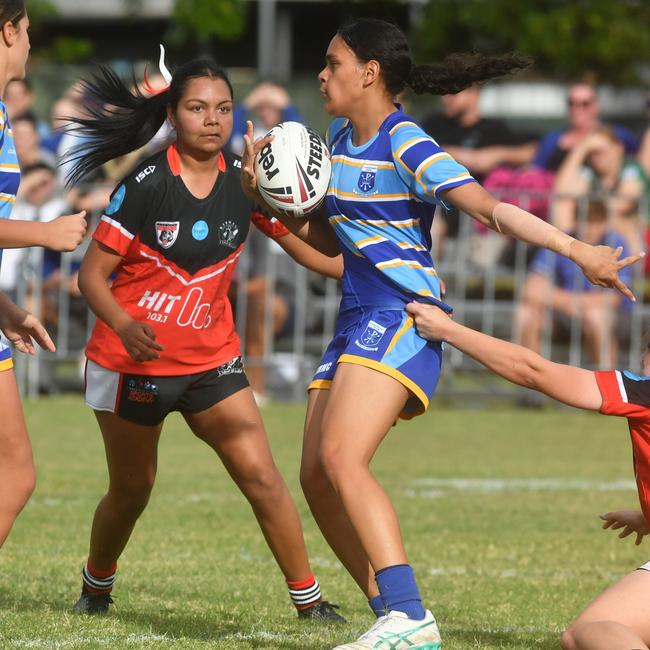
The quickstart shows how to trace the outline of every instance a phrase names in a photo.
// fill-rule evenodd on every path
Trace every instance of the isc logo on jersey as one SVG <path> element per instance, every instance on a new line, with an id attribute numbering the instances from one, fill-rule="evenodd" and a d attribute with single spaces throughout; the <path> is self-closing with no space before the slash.
<path id="1" fill-rule="evenodd" d="M 176 324 L 180 327 L 192 327 L 196 329 L 207 329 L 213 321 L 210 312 L 211 306 L 209 302 L 203 302 L 204 292 L 201 287 L 192 287 L 183 300 L 181 295 L 172 295 L 165 292 L 147 290 L 136 305 L 147 310 L 146 319 L 154 322 L 167 323 L 173 316 L 172 312 L 177 304 L 183 303 L 176 317 Z"/>
<path id="2" fill-rule="evenodd" d="M 139 174 L 136 175 L 135 179 L 138 184 L 142 182 L 147 176 L 151 174 L 155 171 L 156 167 L 155 165 L 151 165 L 142 170 Z"/>

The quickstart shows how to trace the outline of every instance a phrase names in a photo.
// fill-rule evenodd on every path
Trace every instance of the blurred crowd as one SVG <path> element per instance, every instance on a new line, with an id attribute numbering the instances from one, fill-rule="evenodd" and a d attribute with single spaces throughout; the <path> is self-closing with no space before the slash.
<path id="1" fill-rule="evenodd" d="M 567 124 L 544 134 L 515 131 L 505 121 L 481 116 L 479 86 L 442 97 L 441 110 L 418 116 L 424 129 L 497 197 L 520 206 L 591 243 L 621 246 L 624 256 L 645 249 L 650 241 L 650 127 L 643 133 L 633 133 L 622 126 L 601 120 L 597 88 L 589 83 L 577 83 L 567 88 Z M 104 166 L 100 173 L 71 188 L 66 186 L 67 154 L 79 139 L 65 130 L 65 117 L 83 114 L 85 107 L 83 85 L 75 84 L 52 104 L 48 122 L 35 117 L 33 92 L 28 80 L 10 82 L 4 99 L 10 117 L 22 173 L 20 192 L 11 218 L 48 221 L 66 213 L 87 210 L 91 234 L 117 183 L 137 162 L 165 145 L 173 135 L 165 129 L 145 148 Z M 566 330 L 567 319 L 579 318 L 586 349 L 593 364 L 612 366 L 616 356 L 617 324 L 632 307 L 620 295 L 588 285 L 571 261 L 545 251 L 527 251 L 527 272 L 516 313 L 516 338 L 523 344 L 539 352 L 545 310 L 552 309 L 554 332 Z M 264 401 L 267 383 L 265 357 L 270 339 L 290 337 L 295 306 L 295 273 L 284 258 L 278 245 L 251 227 L 250 241 L 233 287 L 233 300 L 245 346 L 251 384 L 260 401 Z M 57 335 L 61 296 L 65 295 L 70 321 L 65 328 L 74 339 L 68 346 L 82 350 L 89 316 L 76 282 L 76 270 L 85 249 L 81 247 L 62 273 L 61 255 L 43 252 L 39 282 L 22 283 L 23 302 L 38 301 L 46 328 Z M 241 153 L 247 118 L 253 120 L 256 137 L 283 120 L 303 121 L 285 88 L 267 80 L 257 85 L 234 110 L 234 130 L 229 145 L 235 153 Z M 479 270 L 493 264 L 512 268 L 514 243 L 473 226 L 472 262 Z M 439 210 L 432 234 L 435 262 L 444 260 L 458 237 L 460 218 L 457 212 Z M 0 287 L 15 298 L 31 253 L 19 249 L 4 251 Z M 276 270 L 271 287 L 266 271 L 272 255 Z M 145 93 L 164 85 L 162 78 L 151 78 Z M 319 292 L 318 278 L 310 283 L 311 290 Z M 313 318 L 310 327 L 318 327 L 318 318 Z M 650 125 L 650 93 L 647 118 Z"/>

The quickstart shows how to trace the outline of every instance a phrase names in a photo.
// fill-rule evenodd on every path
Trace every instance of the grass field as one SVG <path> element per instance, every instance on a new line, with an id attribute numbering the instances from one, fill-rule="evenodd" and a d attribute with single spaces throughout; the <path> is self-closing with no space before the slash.
<path id="1" fill-rule="evenodd" d="M 299 504 L 312 561 L 327 598 L 340 605 L 349 625 L 324 627 L 297 621 L 283 582 L 248 507 L 208 448 L 190 435 L 177 415 L 169 418 L 162 436 L 158 479 L 152 500 L 121 560 L 113 614 L 103 619 L 78 617 L 69 613 L 80 589 L 80 570 L 86 554 L 92 513 L 106 482 L 104 454 L 92 414 L 77 396 L 67 396 L 26 404 L 39 472 L 38 488 L 0 554 L 0 648 L 87 649 L 188 648 L 326 650 L 355 636 L 373 621 L 367 604 L 320 537 L 298 488 L 298 464 L 303 406 L 275 405 L 263 411 L 277 461 Z M 626 421 L 570 411 L 523 412 L 512 410 L 470 411 L 445 410 L 438 402 L 427 415 L 394 428 L 373 465 L 398 507 L 409 554 L 424 596 L 440 622 L 444 650 L 491 649 L 525 650 L 558 648 L 558 634 L 600 589 L 648 558 L 644 550 L 601 530 L 597 515 L 610 509 L 636 506 Z"/>

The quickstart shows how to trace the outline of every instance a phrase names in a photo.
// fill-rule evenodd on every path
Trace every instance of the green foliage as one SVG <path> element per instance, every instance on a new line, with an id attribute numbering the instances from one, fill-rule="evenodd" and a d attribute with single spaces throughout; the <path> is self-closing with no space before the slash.
<path id="1" fill-rule="evenodd" d="M 213 37 L 225 40 L 233 40 L 240 36 L 245 26 L 246 8 L 243 0 L 176 0 L 173 15 L 173 19 L 176 24 L 176 36 L 187 38 L 195 37 L 204 41 Z"/>
<path id="2" fill-rule="evenodd" d="M 214 453 L 192 435 L 178 413 L 168 418 L 161 438 L 157 480 L 153 495 L 120 562 L 113 614 L 98 618 L 75 617 L 68 612 L 78 596 L 93 512 L 107 485 L 105 453 L 96 421 L 80 395 L 45 399 L 24 404 L 40 479 L 33 498 L 20 516 L 0 555 L 0 649 L 132 650 L 322 650 L 350 640 L 373 622 L 366 601 L 328 548 L 309 513 L 300 490 L 298 473 L 304 405 L 273 405 L 262 412 L 276 461 L 299 506 L 312 565 L 327 598 L 339 605 L 351 624 L 343 626 L 309 624 L 296 618 L 283 581 L 246 502 Z M 438 397 L 428 414 L 392 428 L 373 461 L 373 470 L 393 499 L 425 603 L 433 608 L 442 628 L 444 650 L 557 650 L 560 631 L 606 586 L 647 559 L 647 539 L 641 549 L 600 528 L 598 513 L 636 506 L 627 424 L 620 419 L 571 411 L 522 412 L 517 410 L 461 411 L 442 408 Z"/>
<path id="3" fill-rule="evenodd" d="M 492 53 L 515 49 L 534 57 L 537 72 L 563 78 L 575 78 L 587 72 L 595 73 L 598 80 L 614 83 L 638 82 L 639 65 L 650 62 L 650 2 L 642 0 L 586 0 L 571 2 L 563 0 L 538 0 L 534 2 L 514 2 L 507 0 L 430 0 L 416 34 L 416 53 L 421 61 L 439 60 L 451 52 L 472 50 Z"/>
<path id="4" fill-rule="evenodd" d="M 94 51 L 94 43 L 89 39 L 66 36 L 58 36 L 53 39 L 47 53 L 47 58 L 53 62 L 68 64 L 87 61 Z"/>

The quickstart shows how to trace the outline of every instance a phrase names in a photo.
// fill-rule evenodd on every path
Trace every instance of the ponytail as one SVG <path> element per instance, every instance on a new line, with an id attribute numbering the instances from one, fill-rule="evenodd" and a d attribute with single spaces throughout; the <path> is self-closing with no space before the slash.
<path id="1" fill-rule="evenodd" d="M 396 26 L 383 20 L 371 18 L 361 18 L 340 28 L 337 33 L 354 53 L 358 60 L 365 62 L 375 60 L 380 64 L 381 72 L 388 93 L 392 96 L 399 95 L 407 85 L 417 94 L 427 93 L 440 94 L 456 93 L 468 87 L 528 67 L 533 60 L 516 52 L 500 56 L 491 56 L 475 54 L 454 54 L 447 56 L 442 64 L 414 65 L 407 39 L 402 31 Z"/>
<path id="2" fill-rule="evenodd" d="M 64 162 L 74 163 L 65 181 L 71 186 L 93 171 L 112 159 L 120 157 L 140 148 L 146 144 L 154 137 L 166 120 L 169 89 L 152 96 L 145 96 L 134 83 L 133 91 L 108 67 L 100 66 L 99 73 L 94 75 L 92 79 L 83 81 L 83 92 L 86 102 L 88 117 L 78 117 L 70 118 L 68 131 L 80 136 L 83 141 L 71 149 L 64 157 Z"/>

